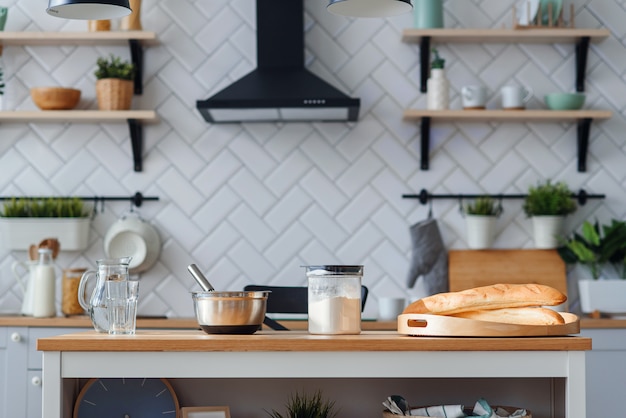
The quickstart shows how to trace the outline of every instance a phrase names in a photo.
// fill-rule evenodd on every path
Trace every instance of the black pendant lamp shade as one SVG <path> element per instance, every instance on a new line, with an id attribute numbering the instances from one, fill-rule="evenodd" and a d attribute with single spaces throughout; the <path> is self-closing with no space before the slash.
<path id="1" fill-rule="evenodd" d="M 330 0 L 328 5 L 327 10 L 335 14 L 350 17 L 388 17 L 410 12 L 413 7 L 410 0 Z"/>
<path id="2" fill-rule="evenodd" d="M 68 19 L 101 20 L 114 19 L 129 15 L 132 11 L 128 0 L 49 0 L 49 4 L 46 10 L 48 14 L 56 17 Z"/>

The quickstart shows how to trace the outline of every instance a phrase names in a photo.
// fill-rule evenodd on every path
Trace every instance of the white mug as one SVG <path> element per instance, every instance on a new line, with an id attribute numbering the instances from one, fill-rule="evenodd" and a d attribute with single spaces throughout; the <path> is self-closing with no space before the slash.
<path id="1" fill-rule="evenodd" d="M 464 86 L 461 91 L 463 108 L 466 109 L 483 109 L 486 107 L 487 99 L 487 88 L 483 86 Z"/>
<path id="2" fill-rule="evenodd" d="M 378 306 L 379 310 L 378 317 L 379 320 L 396 320 L 398 315 L 402 314 L 403 311 L 406 305 L 406 300 L 402 297 L 379 297 L 378 300 Z"/>
<path id="3" fill-rule="evenodd" d="M 501 89 L 502 108 L 507 109 L 524 109 L 526 104 L 530 99 L 533 95 L 532 89 L 520 86 L 506 86 Z"/>

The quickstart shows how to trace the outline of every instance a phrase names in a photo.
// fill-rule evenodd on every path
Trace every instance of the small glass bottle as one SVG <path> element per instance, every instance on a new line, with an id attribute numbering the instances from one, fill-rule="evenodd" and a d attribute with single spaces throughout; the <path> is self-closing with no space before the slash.
<path id="1" fill-rule="evenodd" d="M 54 264 L 52 262 L 52 250 L 48 248 L 41 248 L 38 250 L 39 256 L 39 261 L 35 270 L 33 292 L 34 290 L 33 303 L 33 317 L 51 317 L 56 316 L 55 297 L 56 289 Z"/>

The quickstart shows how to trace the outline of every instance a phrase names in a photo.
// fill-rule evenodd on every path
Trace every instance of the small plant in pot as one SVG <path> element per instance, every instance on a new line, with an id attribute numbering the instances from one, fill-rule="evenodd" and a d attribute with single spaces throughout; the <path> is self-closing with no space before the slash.
<path id="1" fill-rule="evenodd" d="M 473 203 L 466 204 L 464 211 L 466 220 L 468 247 L 474 249 L 483 249 L 490 248 L 493 242 L 495 231 L 495 226 L 497 218 L 502 212 L 502 206 L 497 203 L 494 199 L 489 196 L 478 197 Z"/>
<path id="2" fill-rule="evenodd" d="M 135 72 L 135 68 L 133 64 L 111 54 L 110 58 L 100 57 L 97 61 L 97 68 L 94 74 L 97 78 L 96 87 L 96 92 L 99 110 L 126 110 L 130 109 L 132 102 Z"/>
<path id="3" fill-rule="evenodd" d="M 335 409 L 335 402 L 326 400 L 323 397 L 321 391 L 318 391 L 311 395 L 308 395 L 304 392 L 301 394 L 297 392 L 290 397 L 286 405 L 287 411 L 285 415 L 280 413 L 275 410 L 271 412 L 265 411 L 271 418 L 331 418 L 336 417 L 338 412 Z"/>
<path id="4" fill-rule="evenodd" d="M 523 209 L 527 216 L 532 218 L 535 247 L 541 249 L 553 249 L 558 247 L 558 241 L 562 233 L 564 221 L 564 217 L 576 211 L 577 207 L 576 203 L 572 197 L 572 192 L 565 182 L 560 182 L 552 183 L 549 179 L 544 183 L 539 183 L 535 186 L 530 186 L 523 205 Z"/>
<path id="5" fill-rule="evenodd" d="M 559 255 L 568 264 L 579 264 L 587 268 L 591 274 L 591 279 L 579 279 L 578 284 L 581 306 L 581 310 L 587 314 L 595 311 L 611 313 L 622 313 L 626 312 L 626 252 L 626 222 L 613 219 L 610 224 L 600 225 L 597 221 L 593 224 L 588 221 L 583 222 L 581 233 L 573 233 L 571 237 L 562 241 L 562 246 L 558 248 Z M 614 269 L 607 269 L 610 265 Z"/>

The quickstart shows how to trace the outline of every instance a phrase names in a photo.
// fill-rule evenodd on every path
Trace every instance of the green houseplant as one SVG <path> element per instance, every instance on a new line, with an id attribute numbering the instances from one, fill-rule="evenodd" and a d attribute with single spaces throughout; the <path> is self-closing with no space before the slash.
<path id="1" fill-rule="evenodd" d="M 502 210 L 501 206 L 494 199 L 489 196 L 482 196 L 469 203 L 464 207 L 464 211 L 466 220 L 468 247 L 472 249 L 485 249 L 491 247 L 494 239 L 496 221 Z"/>
<path id="2" fill-rule="evenodd" d="M 119 57 L 111 55 L 107 58 L 101 57 L 96 60 L 97 68 L 94 73 L 97 79 L 96 84 L 96 92 L 98 103 L 99 110 L 127 110 L 131 108 L 133 93 L 133 82 L 135 75 L 135 68 L 133 64 L 127 61 L 124 61 Z"/>
<path id="3" fill-rule="evenodd" d="M 56 238 L 64 250 L 81 250 L 87 247 L 88 236 L 90 221 L 90 211 L 81 199 L 75 198 L 44 198 L 40 199 L 22 198 L 13 198 L 5 202 L 0 213 L 0 228 L 4 245 L 10 249 L 17 250 L 26 250 L 31 244 L 35 244 L 46 238 Z"/>
<path id="4" fill-rule="evenodd" d="M 626 222 L 613 219 L 610 224 L 601 225 L 597 222 L 584 221 L 580 233 L 573 233 L 570 238 L 562 241 L 562 245 L 558 250 L 561 257 L 567 264 L 579 264 L 587 268 L 591 273 L 591 279 L 578 279 L 578 286 L 580 302 L 582 312 L 589 313 L 596 311 L 610 313 L 621 313 L 626 312 L 626 279 Z M 618 277 L 607 272 L 608 265 L 613 265 Z"/>
<path id="5" fill-rule="evenodd" d="M 271 412 L 265 411 L 270 417 L 277 418 L 332 418 L 337 416 L 337 412 L 335 410 L 335 402 L 323 399 L 321 391 L 318 391 L 311 395 L 308 395 L 304 392 L 301 394 L 297 392 L 290 397 L 286 405 L 287 411 L 285 415 L 280 413 L 275 410 Z"/>
<path id="6" fill-rule="evenodd" d="M 572 192 L 564 181 L 553 183 L 549 179 L 545 182 L 529 187 L 528 192 L 523 204 L 523 211 L 532 219 L 535 244 L 535 248 L 548 249 L 553 249 L 558 247 L 558 240 L 562 233 L 564 221 L 564 217 L 576 211 L 577 207 L 576 203 L 572 197 Z"/>

